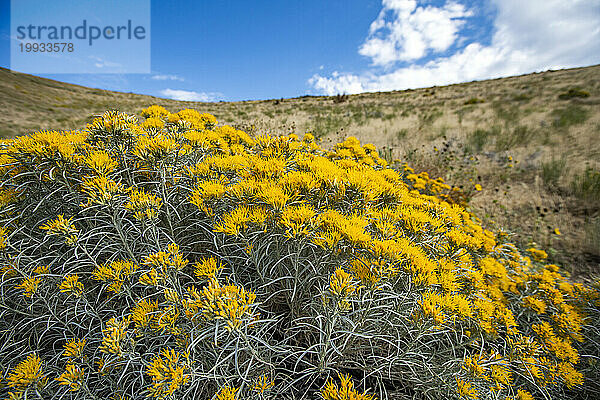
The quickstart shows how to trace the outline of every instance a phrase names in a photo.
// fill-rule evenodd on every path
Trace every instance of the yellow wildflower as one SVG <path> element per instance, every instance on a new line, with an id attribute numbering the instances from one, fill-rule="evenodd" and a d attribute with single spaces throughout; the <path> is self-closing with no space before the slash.
<path id="1" fill-rule="evenodd" d="M 105 175 L 111 173 L 114 169 L 118 167 L 118 163 L 112 159 L 110 155 L 104 151 L 93 151 L 87 155 L 84 161 L 89 167 L 95 171 L 100 175 Z"/>
<path id="2" fill-rule="evenodd" d="M 253 292 L 247 291 L 244 288 L 232 285 L 221 286 L 217 280 L 214 279 L 209 281 L 208 285 L 203 288 L 202 297 L 200 302 L 200 306 L 206 318 L 210 320 L 215 319 L 226 321 L 226 329 L 231 330 L 239 328 L 242 324 L 244 318 L 252 319 L 252 313 L 251 309 L 254 303 L 256 296 Z"/>
<path id="3" fill-rule="evenodd" d="M 66 276 L 64 280 L 58 285 L 60 292 L 65 293 L 72 295 L 76 297 L 80 297 L 83 293 L 84 287 L 83 283 L 79 282 L 79 278 L 77 274 L 75 274 Z"/>
<path id="4" fill-rule="evenodd" d="M 128 318 L 118 321 L 114 318 L 111 318 L 106 324 L 106 326 L 103 330 L 103 339 L 99 349 L 101 352 L 109 354 L 115 354 L 121 356 L 123 351 L 122 345 L 127 333 L 127 328 L 130 322 Z"/>
<path id="5" fill-rule="evenodd" d="M 84 372 L 83 368 L 76 366 L 72 364 L 67 364 L 65 372 L 64 372 L 56 379 L 60 385 L 64 385 L 69 386 L 69 391 L 76 391 L 80 389 L 82 384 L 83 384 Z"/>
<path id="6" fill-rule="evenodd" d="M 104 282 L 109 284 L 108 291 L 116 293 L 120 293 L 125 280 L 133 274 L 139 267 L 130 261 L 114 261 L 109 264 L 97 267 L 92 273 L 93 279 Z"/>
<path id="7" fill-rule="evenodd" d="M 233 388 L 227 385 L 224 386 L 220 388 L 220 389 L 215 395 L 212 400 L 235 400 L 236 398 L 236 394 L 239 389 L 237 388 Z"/>
<path id="8" fill-rule="evenodd" d="M 145 299 L 139 301 L 131 311 L 131 320 L 135 325 L 136 329 L 141 329 L 149 327 L 153 320 L 158 309 L 158 300 L 152 301 Z"/>
<path id="9" fill-rule="evenodd" d="M 527 308 L 528 308 L 532 310 L 538 314 L 544 314 L 544 313 L 546 309 L 546 305 L 543 300 L 541 300 L 532 296 L 528 296 L 523 298 L 523 305 Z"/>
<path id="10" fill-rule="evenodd" d="M 460 396 L 464 398 L 471 399 L 477 399 L 478 397 L 477 391 L 472 387 L 470 383 L 459 378 L 456 378 L 457 387 L 457 391 Z"/>
<path id="11" fill-rule="evenodd" d="M 9 375 L 7 379 L 9 387 L 23 391 L 32 385 L 36 384 L 39 386 L 45 385 L 46 377 L 43 373 L 41 360 L 36 354 L 30 354 L 27 358 L 18 364 Z"/>
<path id="12" fill-rule="evenodd" d="M 265 375 L 260 375 L 255 381 L 252 387 L 253 390 L 261 394 L 275 385 L 274 381 Z"/>
<path id="13" fill-rule="evenodd" d="M 151 362 L 147 367 L 146 372 L 152 379 L 152 385 L 148 390 L 151 396 L 158 399 L 163 399 L 172 396 L 180 388 L 187 384 L 191 377 L 188 371 L 188 359 L 189 355 L 186 353 L 181 354 L 172 349 L 163 349 L 159 354 L 153 357 Z"/>
<path id="14" fill-rule="evenodd" d="M 85 339 L 81 340 L 77 340 L 73 338 L 67 342 L 64 346 L 63 357 L 73 359 L 82 357 L 83 353 L 83 349 L 86 343 Z"/>
<path id="15" fill-rule="evenodd" d="M 141 111 L 141 115 L 144 117 L 164 117 L 169 115 L 169 113 L 164 107 L 156 105 L 152 105 Z"/>
<path id="16" fill-rule="evenodd" d="M 29 277 L 23 279 L 20 284 L 15 287 L 18 289 L 20 289 L 24 291 L 23 295 L 30 298 L 35 294 L 38 288 L 38 286 L 41 281 L 39 278 L 35 277 Z"/>
<path id="17" fill-rule="evenodd" d="M 142 189 L 133 188 L 129 195 L 129 201 L 125 206 L 125 208 L 133 212 L 134 216 L 137 220 L 151 220 L 157 218 L 159 214 L 159 211 L 162 205 L 162 199 L 154 195 L 147 193 Z"/>
<path id="18" fill-rule="evenodd" d="M 77 233 L 79 232 L 71 222 L 73 218 L 65 219 L 61 213 L 55 220 L 51 220 L 40 226 L 39 228 L 47 231 L 47 235 L 59 235 L 64 237 L 66 245 L 74 245 L 77 241 Z"/>
<path id="19" fill-rule="evenodd" d="M 321 394 L 324 400 L 374 400 L 374 395 L 365 392 L 361 393 L 356 390 L 350 376 L 338 373 L 338 378 L 340 381 L 340 387 L 331 379 L 328 380 L 321 392 Z"/>
<path id="20" fill-rule="evenodd" d="M 194 265 L 194 273 L 198 278 L 203 279 L 211 279 L 215 278 L 218 271 L 224 267 L 213 257 L 209 257 L 201 260 Z"/>

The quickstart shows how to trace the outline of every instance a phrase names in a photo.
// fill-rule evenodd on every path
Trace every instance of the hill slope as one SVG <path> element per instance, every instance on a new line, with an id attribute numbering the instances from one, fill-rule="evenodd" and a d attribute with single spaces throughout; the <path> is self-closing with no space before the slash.
<path id="1" fill-rule="evenodd" d="M 211 103 L 183 102 L 149 96 L 92 89 L 0 69 L 0 109 L 0 134 L 7 137 L 42 129 L 74 129 L 83 127 L 94 116 L 110 108 L 139 115 L 141 109 L 151 104 L 159 104 L 172 111 L 188 107 L 211 113 L 222 123 L 232 124 L 251 133 L 269 132 L 274 134 L 311 131 L 326 142 L 335 143 L 350 135 L 375 144 L 386 158 L 406 160 L 418 170 L 424 170 L 462 188 L 470 196 L 470 208 L 491 227 L 502 226 L 517 235 L 516 239 L 523 247 L 533 242 L 549 250 L 552 258 L 577 274 L 599 271 L 600 249 L 600 127 L 600 66 L 588 67 L 422 89 L 331 97 L 315 96 L 273 100 Z M 474 190 L 477 183 L 483 187 L 482 191 Z"/>

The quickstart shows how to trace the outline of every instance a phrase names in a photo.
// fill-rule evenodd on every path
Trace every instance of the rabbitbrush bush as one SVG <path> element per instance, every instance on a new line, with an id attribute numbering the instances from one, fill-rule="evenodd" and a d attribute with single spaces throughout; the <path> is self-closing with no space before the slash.
<path id="1" fill-rule="evenodd" d="M 488 231 L 460 205 L 449 203 L 451 193 L 444 183 L 408 168 L 388 168 L 371 144 L 363 147 L 353 137 L 327 151 L 319 147 L 312 136 L 252 137 L 229 126 L 218 126 L 214 116 L 187 109 L 174 114 L 154 105 L 143 111 L 144 121 L 116 111 L 106 112 L 81 131 L 39 132 L 2 143 L 1 155 L 0 365 L 4 398 L 155 399 L 249 399 L 306 398 L 332 400 L 385 398 L 389 395 L 428 399 L 554 399 L 594 396 L 598 389 L 598 288 L 569 281 L 556 265 L 546 265 L 543 250 L 519 251 L 504 234 Z"/>

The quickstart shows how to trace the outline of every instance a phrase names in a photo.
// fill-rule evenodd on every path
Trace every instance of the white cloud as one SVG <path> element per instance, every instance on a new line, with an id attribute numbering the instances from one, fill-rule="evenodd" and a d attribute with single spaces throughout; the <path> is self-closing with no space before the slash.
<path id="1" fill-rule="evenodd" d="M 371 24 L 369 35 L 359 50 L 360 54 L 369 57 L 374 65 L 386 66 L 398 61 L 406 61 L 419 59 L 431 52 L 435 53 L 447 50 L 457 39 L 457 34 L 460 28 L 465 22 L 464 18 L 473 15 L 462 5 L 451 1 L 446 3 L 443 7 L 418 7 L 416 0 L 384 0 L 382 10 L 376 20 Z"/>
<path id="2" fill-rule="evenodd" d="M 472 41 L 463 49 L 449 56 L 435 57 L 423 63 L 424 56 L 438 51 L 461 39 L 458 30 L 451 39 L 435 41 L 429 33 L 420 33 L 422 41 L 410 45 L 403 41 L 410 37 L 405 35 L 397 43 L 385 36 L 377 42 L 374 35 L 392 24 L 400 25 L 412 16 L 416 15 L 419 8 L 425 11 L 433 7 L 416 7 L 416 2 L 412 0 L 384 0 L 382 14 L 394 9 L 395 21 L 387 22 L 380 16 L 372 23 L 369 35 L 359 52 L 370 57 L 374 65 L 385 65 L 387 69 L 375 68 L 360 74 L 334 72 L 331 76 L 314 75 L 308 83 L 320 92 L 331 95 L 338 93 L 356 93 L 368 91 L 394 90 L 439 85 L 520 74 L 550 69 L 556 69 L 589 65 L 600 63 L 600 3 L 596 0 L 490 0 L 497 10 L 491 43 L 487 45 Z M 468 15 L 464 7 L 454 2 L 448 2 L 430 15 L 439 15 L 441 10 L 448 15 Z M 420 63 L 407 64 L 394 68 L 396 62 L 410 59 L 420 61 Z M 448 24 L 434 31 L 458 29 L 462 25 Z M 394 47 L 383 43 L 394 43 Z"/>
<path id="3" fill-rule="evenodd" d="M 150 77 L 152 78 L 150 79 L 163 81 L 165 80 L 178 81 L 184 81 L 184 78 L 176 75 L 161 74 L 157 74 Z"/>
<path id="4" fill-rule="evenodd" d="M 186 101 L 190 101 L 209 102 L 221 100 L 222 96 L 220 93 L 209 93 L 192 91 L 172 89 L 168 88 L 160 91 L 161 95 L 175 100 Z"/>

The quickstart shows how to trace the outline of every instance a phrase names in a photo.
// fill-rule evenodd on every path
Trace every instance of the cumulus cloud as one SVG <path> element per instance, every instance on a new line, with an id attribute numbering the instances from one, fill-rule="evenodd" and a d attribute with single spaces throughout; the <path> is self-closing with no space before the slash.
<path id="1" fill-rule="evenodd" d="M 160 91 L 161 95 L 175 100 L 186 101 L 191 101 L 208 102 L 217 101 L 221 99 L 222 95 L 218 93 L 209 93 L 192 91 L 184 90 L 172 89 L 168 88 Z"/>
<path id="2" fill-rule="evenodd" d="M 309 84 L 320 92 L 331 95 L 338 93 L 353 93 L 423 87 L 514 75 L 538 71 L 590 65 L 600 63 L 600 3 L 596 0 L 489 0 L 497 10 L 491 42 L 488 46 L 474 41 L 450 55 L 435 54 L 451 48 L 452 44 L 461 39 L 460 30 L 465 20 L 471 13 L 462 5 L 449 0 L 443 7 L 418 7 L 414 0 L 384 0 L 382 12 L 371 25 L 369 34 L 358 52 L 370 58 L 374 67 L 360 74 L 334 72 L 329 76 L 315 75 L 309 79 Z M 428 29 L 449 34 L 449 38 L 438 40 L 428 33 Z M 423 22 L 432 20 L 445 21 L 438 27 Z M 416 44 L 407 43 L 411 37 L 417 37 Z M 428 13 L 429 17 L 415 17 L 420 13 Z M 394 14 L 391 22 L 386 19 L 389 13 Z M 412 18 L 421 22 L 410 22 Z"/>
<path id="3" fill-rule="evenodd" d="M 463 5 L 450 1 L 442 7 L 417 7 L 417 0 L 384 0 L 382 10 L 377 18 L 370 26 L 369 36 L 359 49 L 360 54 L 369 57 L 374 65 L 386 66 L 398 61 L 416 60 L 423 57 L 429 53 L 444 52 L 457 40 L 459 30 L 465 22 L 464 18 L 473 15 Z"/>
<path id="4" fill-rule="evenodd" d="M 177 81 L 184 81 L 184 78 L 176 75 L 161 74 L 157 74 L 150 77 L 152 78 L 150 79 L 164 81 L 166 80 Z"/>

